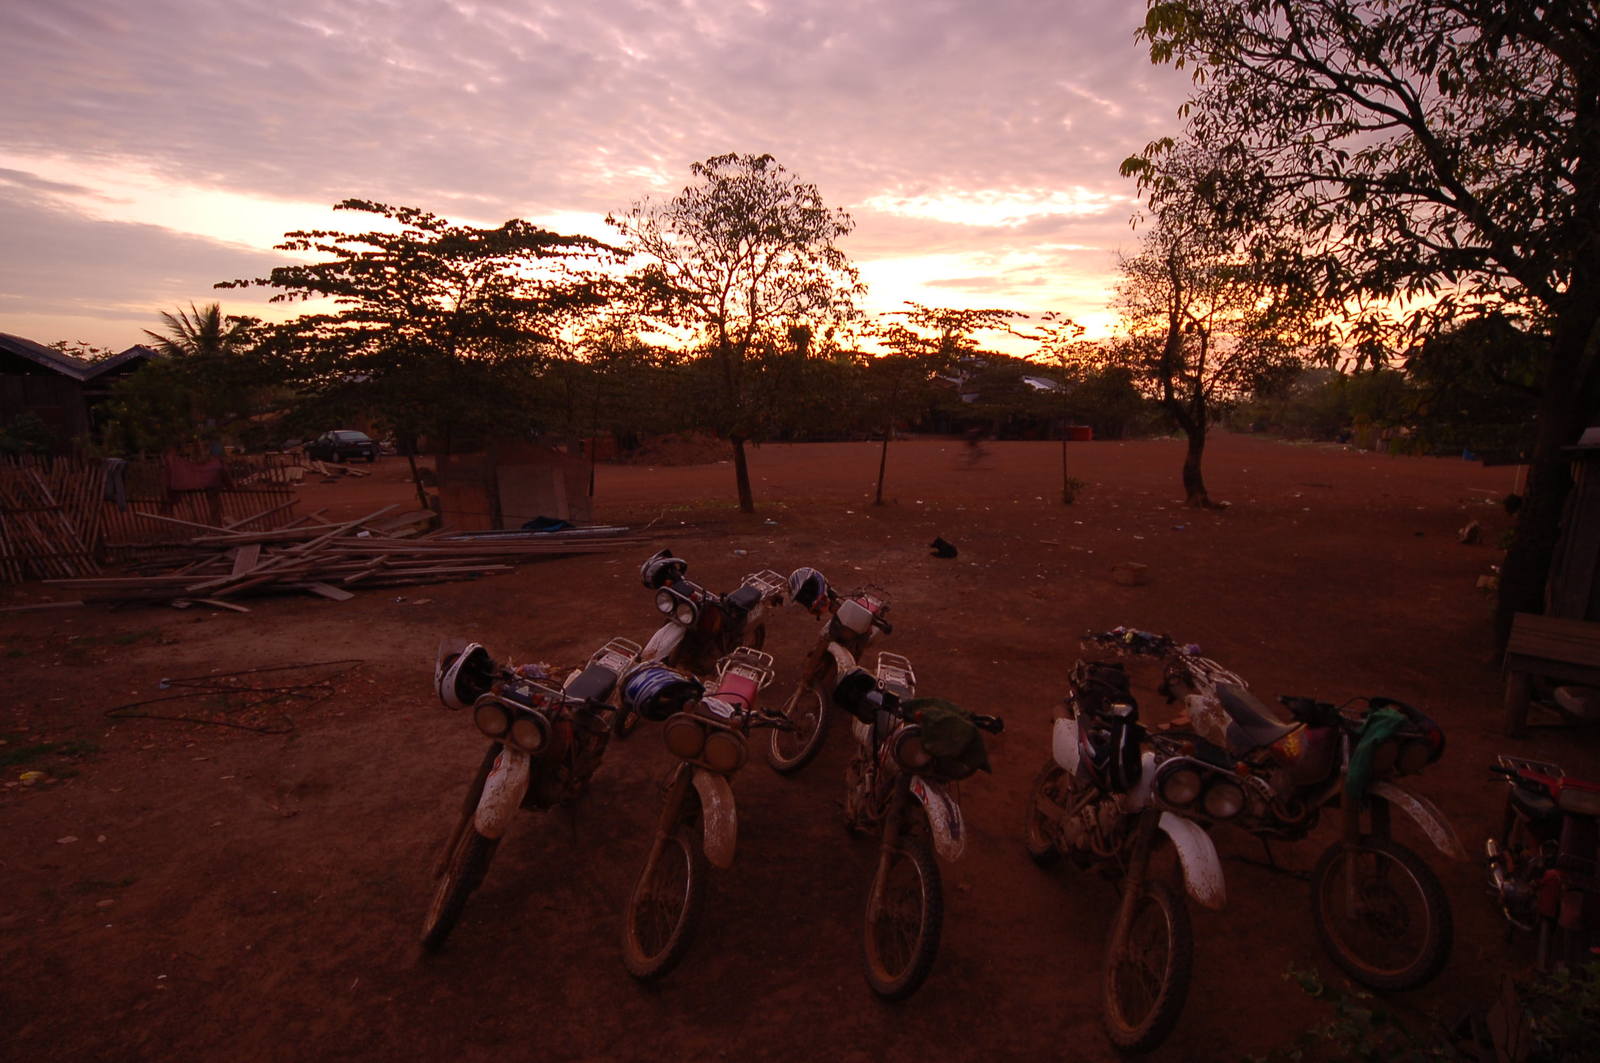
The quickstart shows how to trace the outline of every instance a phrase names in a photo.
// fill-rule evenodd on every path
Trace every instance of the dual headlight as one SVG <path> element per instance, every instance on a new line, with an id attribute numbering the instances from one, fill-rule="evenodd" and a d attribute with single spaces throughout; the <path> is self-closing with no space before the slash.
<path id="1" fill-rule="evenodd" d="M 742 735 L 724 726 L 691 714 L 694 702 L 686 703 L 685 710 L 673 716 L 664 724 L 663 735 L 669 751 L 682 759 L 697 763 L 718 774 L 732 774 L 742 766 L 747 756 L 746 743 Z"/>
<path id="2" fill-rule="evenodd" d="M 1219 820 L 1229 819 L 1243 811 L 1246 803 L 1246 794 L 1244 788 L 1227 776 L 1215 771 L 1204 771 L 1190 764 L 1178 763 L 1165 768 L 1158 777 L 1155 784 L 1162 803 L 1181 809 L 1189 809 L 1197 804 L 1207 817 Z"/>
<path id="3" fill-rule="evenodd" d="M 528 754 L 538 753 L 549 741 L 549 722 L 544 715 L 530 708 L 506 702 L 494 694 L 488 694 L 478 698 L 473 707 L 473 721 L 482 733 L 492 739 L 505 742 Z"/>
<path id="4" fill-rule="evenodd" d="M 693 600 L 670 588 L 662 588 L 657 593 L 655 599 L 656 606 L 662 614 L 685 626 L 693 624 L 698 617 L 699 607 Z"/>

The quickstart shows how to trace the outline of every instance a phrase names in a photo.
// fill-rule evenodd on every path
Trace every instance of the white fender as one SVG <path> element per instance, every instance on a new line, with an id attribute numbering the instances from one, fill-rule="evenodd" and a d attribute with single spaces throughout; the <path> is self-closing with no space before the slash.
<path id="1" fill-rule="evenodd" d="M 931 827 L 935 849 L 938 856 L 947 861 L 957 861 L 964 852 L 965 838 L 964 824 L 959 804 L 945 789 L 942 784 L 916 776 L 911 779 L 910 790 L 922 805 Z"/>
<path id="2" fill-rule="evenodd" d="M 837 681 L 839 677 L 856 667 L 856 660 L 849 650 L 836 642 L 829 642 L 827 649 L 833 661 L 834 668 L 833 681 Z M 827 697 L 825 701 L 831 699 L 832 689 L 825 691 Z"/>
<path id="3" fill-rule="evenodd" d="M 1171 839 L 1179 856 L 1188 890 L 1197 902 L 1210 910 L 1220 910 L 1226 903 L 1224 874 L 1213 842 L 1205 830 L 1192 820 L 1165 811 L 1160 814 L 1159 826 Z"/>
<path id="4" fill-rule="evenodd" d="M 737 813 L 731 786 L 725 777 L 696 767 L 693 774 L 693 783 L 700 799 L 704 836 L 704 849 L 708 861 L 720 870 L 732 867 L 736 846 L 737 830 Z"/>
<path id="5" fill-rule="evenodd" d="M 1407 813 L 1438 849 L 1447 856 L 1458 861 L 1466 861 L 1469 857 L 1447 818 L 1427 799 L 1393 782 L 1377 781 L 1368 786 L 1368 794 L 1385 800 Z"/>
<path id="6" fill-rule="evenodd" d="M 1149 805 L 1156 772 L 1156 759 L 1153 751 L 1145 750 L 1141 756 L 1141 769 L 1140 776 L 1133 789 L 1123 796 L 1123 808 L 1130 813 L 1140 810 Z"/>
<path id="7" fill-rule="evenodd" d="M 641 652 L 639 658 L 640 663 L 662 661 L 673 651 L 682 640 L 686 631 L 685 627 L 673 621 L 669 621 L 656 630 Z"/>
<path id="8" fill-rule="evenodd" d="M 531 759 L 528 754 L 508 745 L 500 751 L 486 780 L 474 817 L 474 827 L 478 833 L 488 838 L 499 838 L 504 835 L 512 815 L 520 805 L 528 789 Z"/>
<path id="9" fill-rule="evenodd" d="M 1056 763 L 1067 772 L 1076 775 L 1079 759 L 1079 732 L 1076 718 L 1061 717 L 1055 720 L 1052 733 L 1052 755 Z"/>

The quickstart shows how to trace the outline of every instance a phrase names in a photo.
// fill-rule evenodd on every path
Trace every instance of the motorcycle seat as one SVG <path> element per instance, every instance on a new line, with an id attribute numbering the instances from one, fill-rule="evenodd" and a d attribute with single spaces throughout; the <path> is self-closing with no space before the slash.
<path id="1" fill-rule="evenodd" d="M 1271 744 L 1301 726 L 1298 722 L 1285 723 L 1274 715 L 1272 710 L 1246 689 L 1227 683 L 1218 683 L 1215 688 L 1219 701 L 1230 719 L 1226 732 L 1227 745 L 1234 753 L 1242 753 Z"/>
<path id="2" fill-rule="evenodd" d="M 571 698 L 589 701 L 602 702 L 609 698 L 615 686 L 618 676 L 613 669 L 603 664 L 596 663 L 588 666 L 565 686 L 564 691 Z"/>
<path id="3" fill-rule="evenodd" d="M 754 705 L 759 682 L 754 678 L 741 672 L 730 671 L 723 676 L 716 692 L 716 696 L 743 709 L 747 710 Z"/>
<path id="4" fill-rule="evenodd" d="M 758 587 L 747 584 L 732 592 L 723 599 L 725 603 L 740 612 L 747 613 L 755 607 L 762 600 L 762 590 Z"/>

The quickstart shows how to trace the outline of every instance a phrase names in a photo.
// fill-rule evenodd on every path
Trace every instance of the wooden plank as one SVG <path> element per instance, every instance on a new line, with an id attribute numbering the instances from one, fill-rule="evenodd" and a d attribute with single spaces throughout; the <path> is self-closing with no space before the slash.
<path id="1" fill-rule="evenodd" d="M 1594 622 L 1518 612 L 1515 616 L 1507 647 L 1507 656 L 1543 659 L 1590 667 L 1600 667 L 1600 622 Z"/>
<path id="2" fill-rule="evenodd" d="M 337 601 L 351 600 L 355 595 L 348 591 L 322 582 L 310 582 L 290 585 L 329 599 Z"/>
<path id="3" fill-rule="evenodd" d="M 230 575 L 236 577 L 254 569 L 258 564 L 262 548 L 260 543 L 251 543 L 237 549 L 234 553 L 234 559 Z"/>

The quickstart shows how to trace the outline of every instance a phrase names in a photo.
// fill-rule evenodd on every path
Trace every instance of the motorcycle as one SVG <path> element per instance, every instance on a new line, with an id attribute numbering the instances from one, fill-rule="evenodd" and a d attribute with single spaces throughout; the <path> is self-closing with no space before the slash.
<path id="1" fill-rule="evenodd" d="M 515 667 L 498 661 L 480 644 L 447 640 L 440 645 L 435 664 L 435 691 L 448 709 L 470 708 L 473 723 L 491 743 L 468 788 L 457 822 L 433 870 L 435 889 L 424 920 L 421 943 L 427 951 L 439 950 L 459 919 L 469 896 L 480 886 L 515 810 L 570 806 L 583 795 L 606 750 L 611 731 L 612 697 L 621 676 L 637 662 L 642 648 L 629 640 L 616 637 L 597 650 L 582 668 L 572 669 L 560 686 L 542 665 Z"/>
<path id="2" fill-rule="evenodd" d="M 856 667 L 842 676 L 834 692 L 834 703 L 852 715 L 857 750 L 847 771 L 846 818 L 852 831 L 878 834 L 880 851 L 867 897 L 863 950 L 866 979 L 873 992 L 888 1000 L 906 999 L 918 989 L 931 971 L 940 942 L 943 908 L 941 879 L 935 855 L 951 862 L 962 856 L 966 836 L 960 805 L 950 786 L 980 770 L 990 770 L 980 732 L 998 734 L 1004 729 L 1001 718 L 966 712 L 943 700 L 915 697 L 916 678 L 906 657 L 882 651 L 874 673 Z"/>
<path id="3" fill-rule="evenodd" d="M 1387 697 L 1354 698 L 1342 707 L 1305 697 L 1281 696 L 1287 720 L 1254 696 L 1236 674 L 1167 637 L 1124 628 L 1097 637 L 1097 643 L 1118 653 L 1159 657 L 1163 663 L 1162 691 L 1172 701 L 1183 691 L 1187 722 L 1176 722 L 1165 737 L 1178 743 L 1177 754 L 1164 761 L 1154 787 L 1165 804 L 1206 825 L 1229 823 L 1268 843 L 1303 838 L 1317 825 L 1324 807 L 1340 808 L 1341 836 L 1323 852 L 1311 875 L 1313 916 L 1319 939 L 1337 965 L 1355 981 L 1377 990 L 1408 990 L 1426 983 L 1444 967 L 1452 944 L 1452 916 L 1443 886 L 1420 856 L 1392 836 L 1391 819 L 1397 808 L 1448 858 L 1466 860 L 1466 852 L 1446 818 L 1432 803 L 1397 780 L 1417 774 L 1442 756 L 1445 740 L 1439 725 L 1414 707 Z"/>
<path id="4" fill-rule="evenodd" d="M 1505 817 L 1500 835 L 1486 840 L 1491 889 L 1511 927 L 1536 933 L 1536 967 L 1543 971 L 1593 960 L 1600 952 L 1600 784 L 1569 777 L 1555 764 L 1502 755 L 1491 770 L 1508 781 Z"/>
<path id="5" fill-rule="evenodd" d="M 767 569 L 746 575 L 737 589 L 724 596 L 686 578 L 687 562 L 662 548 L 640 565 L 641 582 L 655 593 L 655 606 L 665 620 L 645 645 L 640 660 L 655 662 L 699 676 L 711 675 L 718 661 L 737 646 L 748 646 L 759 650 L 765 643 L 767 608 L 781 604 L 786 585 L 781 574 Z M 626 736 L 638 724 L 638 716 L 623 710 L 616 719 L 618 737 Z"/>
<path id="6" fill-rule="evenodd" d="M 893 630 L 886 616 L 889 609 L 889 595 L 879 588 L 869 587 L 846 595 L 834 591 L 819 571 L 805 566 L 794 571 L 788 581 L 791 600 L 819 617 L 827 616 L 802 667 L 801 675 L 781 710 L 794 726 L 792 730 L 772 730 L 767 755 L 769 765 L 781 774 L 793 774 L 810 762 L 822 748 L 828 728 L 828 705 L 838 678 L 852 670 L 871 642 Z"/>
<path id="7" fill-rule="evenodd" d="M 1052 728 L 1052 753 L 1039 772 L 1025 812 L 1024 837 L 1029 856 L 1041 867 L 1052 867 L 1065 855 L 1078 867 L 1122 871 L 1121 899 L 1110 930 L 1102 981 L 1103 1022 L 1112 1041 L 1121 1050 L 1141 1052 L 1155 1048 L 1172 1032 L 1186 1000 L 1192 967 L 1193 935 L 1188 911 L 1180 895 L 1150 867 L 1161 838 L 1173 847 L 1188 894 L 1207 909 L 1222 909 L 1226 900 L 1224 876 L 1214 843 L 1184 809 L 1169 807 L 1155 781 L 1179 749 L 1178 744 L 1144 727 L 1122 663 L 1079 659 L 1070 671 L 1067 694 Z"/>
<path id="8" fill-rule="evenodd" d="M 622 939 L 623 964 L 636 979 L 653 980 L 668 974 L 686 954 L 704 908 L 710 867 L 731 868 L 737 840 L 737 814 L 730 780 L 747 759 L 748 732 L 755 727 L 787 726 L 787 720 L 758 708 L 758 692 L 772 682 L 772 655 L 750 647 L 736 647 L 718 663 L 715 685 L 709 692 L 691 675 L 659 665 L 643 666 L 627 680 L 622 699 L 643 717 L 664 720 L 662 731 L 667 748 L 679 761 L 666 780 L 664 798 L 646 860 L 625 906 Z"/>

